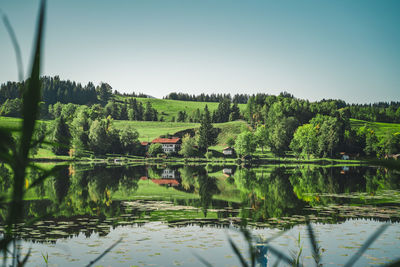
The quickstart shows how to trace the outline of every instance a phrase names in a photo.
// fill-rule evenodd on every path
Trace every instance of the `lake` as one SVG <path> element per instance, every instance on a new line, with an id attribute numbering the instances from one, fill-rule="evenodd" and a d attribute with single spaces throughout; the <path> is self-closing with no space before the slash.
<path id="1" fill-rule="evenodd" d="M 48 266 L 85 266 L 117 242 L 115 247 L 93 266 L 205 266 L 200 260 L 206 260 L 214 266 L 241 266 L 228 240 L 232 239 L 244 256 L 248 258 L 248 245 L 239 227 L 247 227 L 253 238 L 253 245 L 259 252 L 256 258 L 257 266 L 273 266 L 278 259 L 273 252 L 277 250 L 291 258 L 299 256 L 305 267 L 313 262 L 309 233 L 305 224 L 308 219 L 318 239 L 323 266 L 345 264 L 375 231 L 384 225 L 389 225 L 354 266 L 382 265 L 398 258 L 400 246 L 400 172 L 383 168 L 361 166 L 273 165 L 256 166 L 214 165 L 192 166 L 159 164 L 131 166 L 73 165 L 61 167 L 56 175 L 27 193 L 25 207 L 26 221 L 32 221 L 31 225 L 19 224 L 17 231 L 20 246 L 23 253 L 32 248 L 28 266 L 46 266 L 43 256 L 48 256 Z M 1 212 L 1 225 L 4 225 L 5 211 Z M 32 172 L 29 181 L 39 174 Z M 276 237 L 267 245 L 266 239 Z"/>

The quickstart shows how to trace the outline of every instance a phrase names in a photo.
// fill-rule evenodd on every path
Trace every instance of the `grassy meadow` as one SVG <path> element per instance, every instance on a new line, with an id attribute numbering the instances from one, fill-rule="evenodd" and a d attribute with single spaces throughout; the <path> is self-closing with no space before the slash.
<path id="1" fill-rule="evenodd" d="M 179 131 L 188 129 L 197 128 L 201 125 L 198 123 L 174 122 L 165 122 L 143 121 L 128 121 L 114 120 L 114 126 L 118 129 L 125 127 L 131 127 L 137 130 L 139 134 L 140 141 L 151 141 L 161 135 L 171 134 L 171 135 Z"/>
<path id="2" fill-rule="evenodd" d="M 189 101 L 171 100 L 167 99 L 145 98 L 136 98 L 137 102 L 141 102 L 145 105 L 149 101 L 154 109 L 155 108 L 159 113 L 159 118 L 164 117 L 164 121 L 170 121 L 173 117 L 177 118 L 179 111 L 186 111 L 187 115 L 193 115 L 198 108 L 202 112 L 207 104 L 210 113 L 217 109 L 219 102 L 203 102 Z M 131 97 L 119 96 L 115 96 L 116 100 L 121 102 Z M 239 109 L 243 112 L 247 104 L 239 104 Z"/>
<path id="3" fill-rule="evenodd" d="M 400 124 L 398 123 L 390 123 L 376 122 L 372 122 L 354 119 L 350 120 L 352 128 L 359 128 L 365 126 L 370 129 L 375 130 L 374 131 L 378 137 L 381 137 L 388 133 L 393 133 L 400 132 Z"/>

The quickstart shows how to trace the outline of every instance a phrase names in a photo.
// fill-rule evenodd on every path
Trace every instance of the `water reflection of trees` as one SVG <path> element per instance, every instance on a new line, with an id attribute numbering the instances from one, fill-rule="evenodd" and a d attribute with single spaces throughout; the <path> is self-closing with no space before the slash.
<path id="1" fill-rule="evenodd" d="M 366 183 L 366 192 L 370 193 L 375 194 L 381 190 L 396 190 L 400 189 L 400 171 L 396 170 L 391 170 L 384 168 L 380 168 L 376 169 L 369 169 L 365 175 Z"/>
<path id="2" fill-rule="evenodd" d="M 299 199 L 303 199 L 313 205 L 326 205 L 331 203 L 335 203 L 339 204 L 352 202 L 353 204 L 364 200 L 355 198 L 338 198 L 338 194 L 348 194 L 367 193 L 370 195 L 375 195 L 384 190 L 398 189 L 400 182 L 400 176 L 398 171 L 379 168 L 357 167 L 344 169 L 339 167 L 333 168 L 328 168 L 308 166 L 304 166 L 295 169 L 290 177 L 290 181 L 293 186 L 293 189 Z"/>
<path id="3" fill-rule="evenodd" d="M 249 207 L 252 209 L 243 209 L 243 213 L 242 216 L 250 218 L 257 221 L 273 217 L 279 217 L 288 216 L 300 211 L 305 205 L 305 201 L 299 200 L 293 192 L 293 188 L 289 180 L 289 175 L 284 168 L 267 169 L 259 171 L 243 168 L 238 170 L 237 170 L 234 177 L 236 186 L 241 189 L 244 207 Z"/>
<path id="4" fill-rule="evenodd" d="M 213 206 L 213 196 L 220 193 L 217 183 L 217 178 L 209 176 L 207 170 L 203 167 L 188 166 L 184 166 L 179 169 L 181 181 L 181 187 L 187 192 L 194 193 L 198 193 L 200 200 L 200 205 L 205 217 L 207 216 L 207 210 Z"/>
<path id="5" fill-rule="evenodd" d="M 120 213 L 120 209 L 119 204 L 114 205 L 112 199 L 112 195 L 117 193 L 119 198 L 128 197 L 137 190 L 140 177 L 145 171 L 144 167 L 130 168 L 107 168 L 103 166 L 96 166 L 90 170 L 82 169 L 78 166 L 72 166 L 68 167 L 61 167 L 53 177 L 48 179 L 42 184 L 38 186 L 32 194 L 32 198 L 46 198 L 50 201 L 41 209 L 35 200 L 28 203 L 26 213 L 28 217 L 36 217 L 46 215 L 50 215 L 53 217 L 68 217 L 82 215 L 95 216 L 99 218 L 106 218 Z M 32 170 L 31 175 L 37 175 Z"/>
<path id="6" fill-rule="evenodd" d="M 350 194 L 355 192 L 366 193 L 373 196 L 385 190 L 400 189 L 400 172 L 381 168 L 353 167 L 347 169 L 306 166 L 290 168 L 267 166 L 250 169 L 238 167 L 231 179 L 241 195 L 242 203 L 241 215 L 251 220 L 260 221 L 270 218 L 305 214 L 303 209 L 308 203 L 312 206 L 329 204 L 354 203 L 361 203 L 361 198 L 339 198 L 339 194 Z M 61 167 L 54 176 L 28 193 L 30 199 L 46 199 L 46 205 L 31 200 L 27 206 L 26 214 L 31 217 L 38 217 L 43 215 L 50 214 L 55 217 L 69 217 L 82 215 L 93 216 L 97 218 L 108 218 L 121 213 L 121 206 L 112 199 L 131 199 L 137 190 L 140 178 L 152 174 L 162 177 L 165 166 L 154 166 L 150 167 L 142 166 L 110 168 L 103 166 L 86 167 L 78 166 Z M 210 175 L 204 166 L 173 166 L 167 168 L 176 172 L 179 185 L 173 188 L 188 193 L 198 194 L 199 197 L 187 198 L 179 200 L 171 197 L 172 202 L 181 205 L 200 207 L 206 217 L 208 209 L 215 208 L 219 209 L 231 206 L 231 202 L 215 199 L 215 195 L 223 193 L 228 182 Z M 0 173 L 4 178 L 0 180 L 0 189 L 6 192 L 11 182 L 7 175 L 7 169 L 0 168 Z M 209 170 L 215 173 L 222 171 L 222 166 L 209 166 Z M 38 176 L 34 169 L 30 171 L 31 181 Z M 227 214 L 217 214 L 224 217 L 234 216 L 228 212 Z"/>
<path id="7" fill-rule="evenodd" d="M 217 181 L 215 177 L 212 177 L 208 176 L 206 171 L 204 170 L 200 170 L 198 174 L 198 179 L 199 189 L 198 191 L 200 199 L 201 205 L 204 215 L 205 216 L 207 216 L 207 210 L 210 206 L 213 195 L 220 193 L 220 192 L 217 186 Z"/>

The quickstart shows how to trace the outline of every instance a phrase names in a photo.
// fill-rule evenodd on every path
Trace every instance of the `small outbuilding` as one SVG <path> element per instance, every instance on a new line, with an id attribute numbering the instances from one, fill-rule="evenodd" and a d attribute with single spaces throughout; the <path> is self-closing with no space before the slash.
<path id="1" fill-rule="evenodd" d="M 234 155 L 235 151 L 234 148 L 230 147 L 225 147 L 223 150 L 223 154 L 226 156 L 230 156 Z"/>

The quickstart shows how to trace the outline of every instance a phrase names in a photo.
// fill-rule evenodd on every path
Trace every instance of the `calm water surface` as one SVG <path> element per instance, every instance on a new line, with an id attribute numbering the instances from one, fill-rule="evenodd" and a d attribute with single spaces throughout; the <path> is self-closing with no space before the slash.
<path id="1" fill-rule="evenodd" d="M 254 237 L 254 243 L 263 254 L 257 258 L 258 266 L 273 266 L 276 260 L 268 246 L 273 246 L 290 257 L 302 248 L 301 258 L 305 265 L 312 263 L 309 239 L 304 222 L 309 217 L 318 238 L 324 265 L 344 264 L 362 245 L 374 231 L 384 224 L 390 224 L 387 229 L 357 262 L 356 266 L 381 265 L 399 257 L 400 245 L 400 173 L 392 170 L 366 167 L 327 167 L 306 165 L 289 167 L 283 167 L 271 165 L 248 168 L 237 166 L 168 166 L 164 165 L 120 167 L 88 166 L 70 166 L 61 169 L 56 177 L 46 180 L 44 184 L 28 193 L 25 213 L 27 218 L 40 218 L 34 225 L 28 226 L 21 224 L 18 230 L 22 252 L 32 248 L 32 254 L 28 266 L 45 266 L 42 254 L 49 257 L 49 266 L 85 266 L 118 240 L 123 239 L 113 250 L 97 262 L 95 266 L 204 266 L 197 257 L 204 258 L 215 266 L 240 266 L 227 240 L 230 236 L 247 257 L 247 244 L 238 230 L 241 225 L 246 225 Z M 266 247 L 264 240 L 282 231 L 286 231 Z"/>

